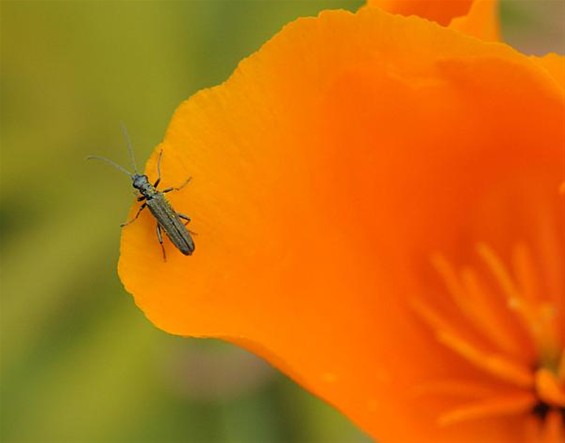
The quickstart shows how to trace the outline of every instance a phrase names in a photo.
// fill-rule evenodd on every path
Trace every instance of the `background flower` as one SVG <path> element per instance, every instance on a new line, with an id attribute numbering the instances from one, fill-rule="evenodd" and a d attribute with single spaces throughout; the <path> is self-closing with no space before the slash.
<path id="1" fill-rule="evenodd" d="M 406 16 L 414 15 L 432 20 L 442 25 L 458 30 L 485 40 L 495 41 L 500 39 L 499 0 L 457 0 L 437 1 L 415 0 L 370 0 L 366 3 L 371 7 L 379 7 L 389 12 Z"/>

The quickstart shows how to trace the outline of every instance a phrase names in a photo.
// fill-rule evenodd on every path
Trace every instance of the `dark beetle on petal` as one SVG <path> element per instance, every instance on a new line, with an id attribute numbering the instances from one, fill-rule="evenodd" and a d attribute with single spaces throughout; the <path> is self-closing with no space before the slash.
<path id="1" fill-rule="evenodd" d="M 128 149 L 135 173 L 130 172 L 118 164 L 108 158 L 96 156 L 90 156 L 86 159 L 94 159 L 104 161 L 128 175 L 132 180 L 133 187 L 138 190 L 140 196 L 136 199 L 143 203 L 133 219 L 120 226 L 124 227 L 135 221 L 147 206 L 157 222 L 156 228 L 158 240 L 161 245 L 164 260 L 166 261 L 166 255 L 163 243 L 162 232 L 164 230 L 167 236 L 176 248 L 184 255 L 190 255 L 194 252 L 195 246 L 189 231 L 185 226 L 191 219 L 187 216 L 181 213 L 176 212 L 164 194 L 174 190 L 180 190 L 192 179 L 190 177 L 178 187 L 170 187 L 161 191 L 157 189 L 161 179 L 161 173 L 160 168 L 163 151 L 160 152 L 157 164 L 158 177 L 154 184 L 151 184 L 147 176 L 143 174 L 138 173 L 130 140 L 124 127 L 122 125 L 122 129 L 127 142 Z M 180 220 L 185 220 L 185 224 Z"/>

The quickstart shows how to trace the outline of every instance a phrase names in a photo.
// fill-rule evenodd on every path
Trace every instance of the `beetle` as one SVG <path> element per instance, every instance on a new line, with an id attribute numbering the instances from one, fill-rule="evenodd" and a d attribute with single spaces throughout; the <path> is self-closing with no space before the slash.
<path id="1" fill-rule="evenodd" d="M 167 199 L 165 194 L 174 190 L 180 190 L 189 183 L 192 177 L 190 177 L 178 187 L 170 187 L 163 190 L 156 189 L 161 181 L 161 162 L 163 151 L 160 151 L 157 163 L 157 169 L 158 177 L 152 185 L 147 175 L 138 173 L 131 143 L 125 127 L 121 127 L 126 139 L 132 165 L 135 172 L 132 173 L 113 161 L 105 157 L 95 156 L 90 156 L 86 158 L 104 161 L 129 176 L 132 180 L 132 186 L 140 193 L 136 201 L 143 202 L 135 216 L 125 223 L 121 224 L 122 228 L 134 222 L 145 208 L 149 208 L 150 212 L 156 220 L 156 233 L 163 252 L 163 260 L 166 261 L 166 255 L 163 243 L 163 230 L 175 247 L 183 254 L 189 256 L 196 250 L 190 231 L 185 226 L 191 221 L 190 217 L 176 211 Z"/>

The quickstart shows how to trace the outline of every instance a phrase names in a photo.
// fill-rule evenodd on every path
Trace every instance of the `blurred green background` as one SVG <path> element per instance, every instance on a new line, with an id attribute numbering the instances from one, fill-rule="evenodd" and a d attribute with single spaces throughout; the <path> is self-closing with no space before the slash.
<path id="1" fill-rule="evenodd" d="M 365 443 L 370 440 L 338 413 L 253 356 L 229 345 L 209 340 L 190 340 L 168 335 L 152 327 L 123 290 L 116 274 L 120 228 L 133 198 L 129 181 L 113 169 L 83 161 L 87 154 L 105 155 L 127 165 L 127 155 L 118 124 L 123 121 L 130 131 L 140 164 L 160 140 L 177 105 L 197 90 L 225 81 L 241 59 L 254 51 L 289 20 L 330 8 L 356 9 L 362 1 L 2 1 L 0 5 L 1 81 L 0 231 L 1 235 L 0 316 L 1 338 L 0 441 L 8 443 L 120 443 L 124 442 L 243 443 Z M 502 6 L 505 37 L 527 53 L 564 52 L 565 1 L 506 1 Z"/>

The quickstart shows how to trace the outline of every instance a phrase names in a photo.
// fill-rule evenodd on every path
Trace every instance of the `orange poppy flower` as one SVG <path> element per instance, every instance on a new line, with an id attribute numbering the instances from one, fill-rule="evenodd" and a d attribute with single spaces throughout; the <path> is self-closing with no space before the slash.
<path id="1" fill-rule="evenodd" d="M 124 285 L 153 324 L 175 335 L 220 337 L 254 351 L 340 410 L 381 442 L 493 442 L 564 441 L 565 321 L 565 197 L 558 191 L 565 178 L 564 59 L 556 56 L 539 59 L 525 57 L 504 44 L 483 41 L 423 19 L 393 15 L 376 8 L 364 8 L 355 14 L 337 10 L 291 23 L 240 66 L 226 83 L 199 93 L 178 107 L 163 141 L 147 164 L 148 175 L 155 178 L 157 153 L 163 149 L 163 186 L 175 186 L 191 174 L 193 181 L 182 191 L 168 194 L 175 207 L 191 216 L 197 250 L 186 258 L 165 241 L 168 259 L 164 263 L 155 235 L 155 222 L 147 212 L 123 231 L 119 272 Z"/>

